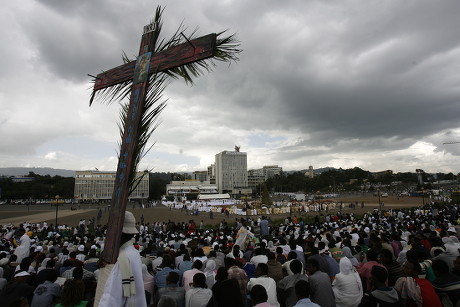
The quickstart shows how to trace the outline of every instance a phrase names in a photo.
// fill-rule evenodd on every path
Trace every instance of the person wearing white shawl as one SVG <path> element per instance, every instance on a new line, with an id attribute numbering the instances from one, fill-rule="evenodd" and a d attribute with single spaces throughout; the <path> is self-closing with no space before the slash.
<path id="1" fill-rule="evenodd" d="M 154 290 L 154 277 L 149 273 L 146 265 L 144 264 L 142 264 L 142 271 L 144 287 L 144 290 L 150 293 L 150 302 L 153 302 Z"/>
<path id="2" fill-rule="evenodd" d="M 141 257 L 138 250 L 134 249 L 132 237 L 139 232 L 135 226 L 136 222 L 132 212 L 126 211 L 122 232 L 121 243 L 119 254 L 117 261 L 113 266 L 106 281 L 102 295 L 99 302 L 95 302 L 95 306 L 128 307 L 128 306 L 145 307 L 147 306 L 143 280 Z M 99 279 L 102 279 L 100 274 Z"/>
<path id="3" fill-rule="evenodd" d="M 216 268 L 216 263 L 214 260 L 210 259 L 206 262 L 206 268 L 205 266 L 204 273 L 206 278 L 206 282 L 208 289 L 211 289 L 215 282 L 215 277 L 216 273 L 214 271 Z"/>
<path id="4" fill-rule="evenodd" d="M 17 257 L 17 262 L 20 263 L 24 258 L 28 257 L 30 253 L 30 249 L 31 241 L 27 233 L 26 233 L 24 228 L 20 228 L 18 232 L 20 236 L 21 234 L 20 241 L 20 245 L 15 249 L 14 253 Z"/>
<path id="5" fill-rule="evenodd" d="M 342 256 L 348 258 L 353 266 L 356 267 L 360 264 L 359 263 L 357 259 L 353 256 L 350 248 L 346 246 L 343 246 L 342 249 Z"/>
<path id="6" fill-rule="evenodd" d="M 363 294 L 363 288 L 360 276 L 354 268 L 351 262 L 347 257 L 341 258 L 339 263 L 340 269 L 340 273 L 335 276 L 335 279 L 332 284 L 336 302 L 336 307 L 354 307 L 359 305 L 361 301 Z"/>
<path id="7" fill-rule="evenodd" d="M 396 261 L 402 265 L 405 263 L 406 259 L 406 254 L 409 249 L 408 243 L 406 241 L 402 240 L 400 241 L 403 248 L 400 252 Z"/>

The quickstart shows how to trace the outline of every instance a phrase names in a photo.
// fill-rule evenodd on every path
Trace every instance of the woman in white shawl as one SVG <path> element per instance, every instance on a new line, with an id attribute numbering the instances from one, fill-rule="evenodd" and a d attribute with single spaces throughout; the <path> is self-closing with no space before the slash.
<path id="1" fill-rule="evenodd" d="M 142 272 L 144 287 L 145 291 L 149 292 L 152 295 L 150 296 L 151 302 L 153 302 L 154 288 L 154 277 L 149 273 L 146 265 L 144 264 L 142 264 Z"/>
<path id="2" fill-rule="evenodd" d="M 358 260 L 354 257 L 352 253 L 350 248 L 346 246 L 343 246 L 342 249 L 342 256 L 348 258 L 351 263 L 354 267 L 357 267 L 359 264 Z"/>
<path id="3" fill-rule="evenodd" d="M 23 228 L 20 228 L 19 233 L 19 235 L 21 235 L 19 242 L 20 242 L 19 246 L 15 249 L 14 254 L 17 255 L 17 262 L 19 263 L 25 258 L 29 256 L 31 243 L 30 239 L 28 235 Z"/>
<path id="4" fill-rule="evenodd" d="M 208 289 L 211 289 L 215 282 L 215 277 L 216 273 L 214 271 L 216 268 L 216 263 L 214 260 L 210 259 L 206 262 L 206 268 L 205 266 L 204 273 L 206 278 L 206 282 Z"/>
<path id="5" fill-rule="evenodd" d="M 406 261 L 406 254 L 409 249 L 408 243 L 406 241 L 402 240 L 400 241 L 403 248 L 400 252 L 397 259 L 396 260 L 399 264 L 403 265 Z"/>
<path id="6" fill-rule="evenodd" d="M 359 305 L 361 301 L 363 294 L 363 289 L 361 279 L 359 275 L 352 264 L 348 257 L 341 258 L 339 263 L 340 269 L 340 273 L 335 276 L 335 279 L 332 284 L 336 302 L 336 307 L 355 307 Z"/>

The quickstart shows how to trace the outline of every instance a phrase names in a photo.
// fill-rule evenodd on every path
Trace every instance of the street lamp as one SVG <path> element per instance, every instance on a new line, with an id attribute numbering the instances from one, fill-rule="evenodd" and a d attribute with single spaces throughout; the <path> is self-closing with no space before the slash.
<path id="1" fill-rule="evenodd" d="M 382 209 L 381 200 L 380 189 L 379 187 L 377 190 L 379 202 L 379 207 L 381 211 Z"/>
<path id="2" fill-rule="evenodd" d="M 424 199 L 425 198 L 424 195 L 425 197 L 424 192 L 424 188 L 422 188 L 422 208 L 423 208 L 425 204 Z"/>
<path id="3" fill-rule="evenodd" d="M 58 210 L 59 200 L 60 196 L 58 195 L 55 196 L 56 202 L 56 208 L 55 223 L 55 227 L 57 227 L 58 219 Z"/>

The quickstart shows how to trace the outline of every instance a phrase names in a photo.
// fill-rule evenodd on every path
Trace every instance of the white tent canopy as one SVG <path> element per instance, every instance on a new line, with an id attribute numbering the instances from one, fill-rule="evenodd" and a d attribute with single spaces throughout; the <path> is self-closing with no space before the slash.
<path id="1" fill-rule="evenodd" d="M 201 200 L 206 200 L 223 199 L 230 199 L 230 195 L 227 193 L 223 194 L 202 194 L 198 195 L 198 199 Z"/>

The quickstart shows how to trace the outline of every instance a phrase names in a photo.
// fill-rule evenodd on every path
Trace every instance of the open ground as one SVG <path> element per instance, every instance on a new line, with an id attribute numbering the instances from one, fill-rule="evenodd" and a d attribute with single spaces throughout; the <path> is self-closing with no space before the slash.
<path id="1" fill-rule="evenodd" d="M 208 213 L 202 212 L 198 215 L 190 215 L 192 213 L 173 209 L 173 211 L 164 206 L 158 206 L 150 208 L 140 208 L 128 203 L 127 210 L 131 211 L 139 222 L 143 214 L 145 223 L 164 222 L 170 220 L 177 222 L 187 222 L 193 219 L 198 225 L 202 219 L 205 225 L 216 226 L 223 218 L 230 222 L 237 218 L 244 217 L 239 215 L 230 215 L 227 219 L 224 214 L 215 214 L 212 220 Z M 18 225 L 23 222 L 36 223 L 42 223 L 46 221 L 49 224 L 55 224 L 56 210 L 54 206 L 46 205 L 34 205 L 29 207 L 24 205 L 4 205 L 0 207 L 0 224 L 9 224 Z M 109 212 L 105 206 L 87 205 L 82 205 L 76 210 L 71 210 L 69 205 L 63 205 L 58 208 L 58 223 L 73 226 L 77 225 L 81 218 L 88 220 L 96 217 L 99 207 L 102 211 L 102 217 L 99 224 L 107 224 Z M 354 196 L 350 196 L 334 199 L 338 202 L 342 202 L 346 205 L 342 212 L 354 212 L 357 214 L 362 214 L 375 208 L 378 208 L 378 197 L 366 196 L 368 197 Z M 423 201 L 421 197 L 407 197 L 399 198 L 392 196 L 380 198 L 384 203 L 384 209 L 417 207 L 422 205 Z M 325 214 L 325 211 L 319 212 L 302 213 L 302 217 L 307 216 L 313 216 L 321 213 Z M 349 209 L 348 204 L 358 201 L 358 205 L 355 210 Z M 282 215 L 271 215 L 272 220 L 284 218 L 287 214 Z M 366 205 L 361 209 L 361 201 Z"/>

